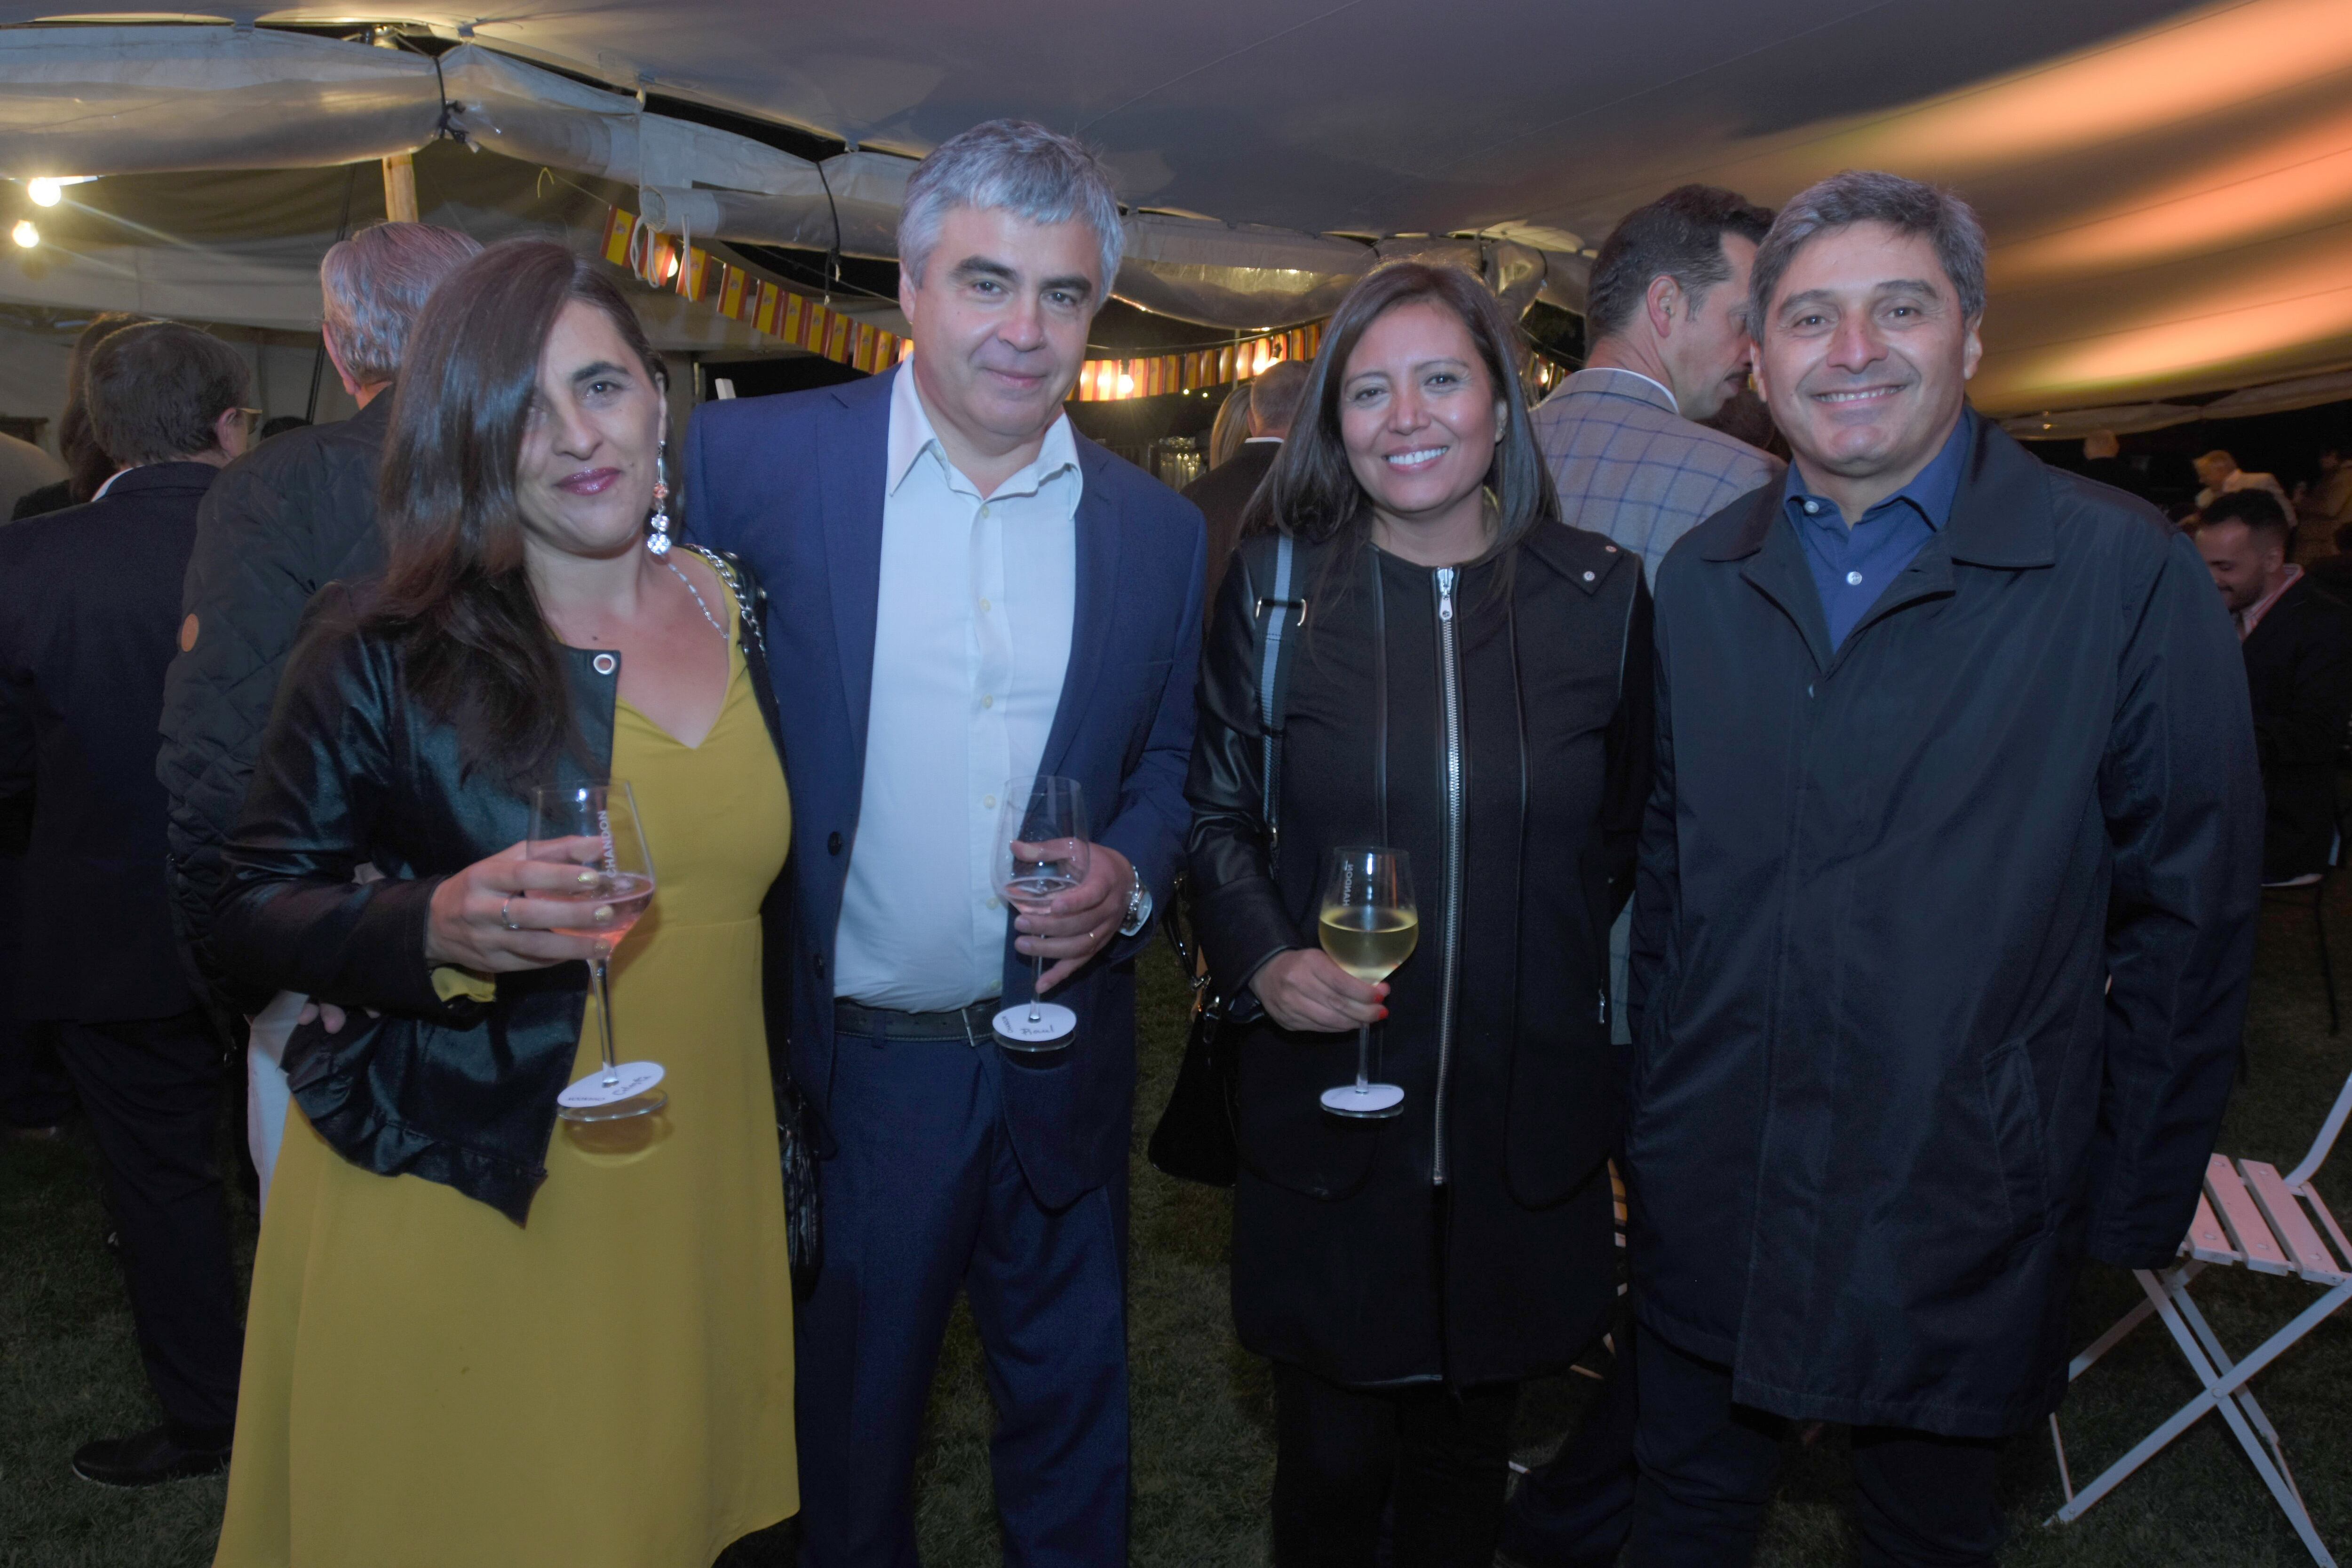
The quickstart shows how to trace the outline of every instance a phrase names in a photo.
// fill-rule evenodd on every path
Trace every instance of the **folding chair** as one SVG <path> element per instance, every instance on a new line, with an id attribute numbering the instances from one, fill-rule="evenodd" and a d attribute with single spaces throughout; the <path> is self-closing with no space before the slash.
<path id="1" fill-rule="evenodd" d="M 2340 833 L 2331 851 L 2328 868 L 2281 881 L 2263 884 L 2261 897 L 2266 901 L 2277 901 L 2307 910 L 2313 920 L 2320 970 L 2328 1008 L 2328 1033 L 2333 1037 L 2340 1032 L 2337 998 L 2326 929 L 2325 913 L 2331 880 L 2342 843 Z"/>
<path id="2" fill-rule="evenodd" d="M 2348 1077 L 2304 1161 L 2283 1177 L 2271 1163 L 2211 1155 L 2198 1207 L 2178 1264 L 2163 1272 L 2134 1271 L 2147 1298 L 2070 1363 L 2070 1383 L 2152 1314 L 2160 1317 L 2204 1389 L 2078 1494 L 2073 1488 L 2056 1414 L 2051 1415 L 2051 1429 L 2066 1502 L 2045 1524 L 2063 1524 L 2078 1519 L 2135 1469 L 2211 1410 L 2219 1410 L 2317 1564 L 2336 1568 L 2303 1503 L 2278 1436 L 2253 1395 L 2250 1379 L 2352 1299 L 2352 1245 L 2311 1184 L 2352 1110 L 2352 1075 Z M 2242 1361 L 2232 1362 L 2190 1296 L 2188 1287 L 2206 1268 L 2233 1268 L 2299 1279 L 2322 1291 L 2318 1299 Z"/>

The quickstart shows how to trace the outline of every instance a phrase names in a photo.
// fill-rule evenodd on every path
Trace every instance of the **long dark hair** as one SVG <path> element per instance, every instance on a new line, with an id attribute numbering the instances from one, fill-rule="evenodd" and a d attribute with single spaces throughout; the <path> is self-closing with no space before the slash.
<path id="1" fill-rule="evenodd" d="M 1538 524 L 1560 519 L 1556 492 L 1531 425 L 1517 372 L 1518 354 L 1515 331 L 1495 298 L 1475 277 L 1456 268 L 1398 261 L 1372 270 L 1351 289 L 1334 311 L 1301 402 L 1301 410 L 1267 477 L 1244 512 L 1243 532 L 1278 529 L 1307 543 L 1337 542 L 1323 570 L 1326 581 L 1345 582 L 1349 563 L 1370 537 L 1372 509 L 1350 466 L 1341 431 L 1339 401 L 1352 352 L 1372 322 L 1402 305 L 1427 300 L 1449 310 L 1464 322 L 1506 411 L 1505 426 L 1485 481 L 1496 501 L 1496 532 L 1486 559 L 1503 557 Z"/>
<path id="2" fill-rule="evenodd" d="M 525 572 L 524 531 L 516 497 L 517 469 L 545 342 L 563 305 L 576 299 L 607 314 L 657 388 L 667 388 L 667 375 L 632 308 L 602 269 L 551 241 L 517 238 L 490 247 L 448 276 L 435 290 L 415 321 L 397 383 L 380 475 L 379 514 L 387 542 L 387 570 L 369 619 L 404 639 L 411 689 L 431 710 L 456 727 L 467 768 L 481 767 L 510 789 L 527 787 L 565 750 L 579 750 L 567 666 Z"/>

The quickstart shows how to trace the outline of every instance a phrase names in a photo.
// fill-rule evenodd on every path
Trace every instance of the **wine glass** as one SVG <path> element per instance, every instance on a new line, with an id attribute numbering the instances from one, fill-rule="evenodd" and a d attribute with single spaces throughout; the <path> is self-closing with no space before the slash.
<path id="1" fill-rule="evenodd" d="M 576 891 L 535 893 L 532 897 L 579 904 L 578 922 L 553 928 L 563 934 L 604 939 L 603 956 L 590 961 L 601 1026 L 602 1070 L 571 1083 L 558 1097 L 559 1116 L 574 1122 L 605 1122 L 650 1114 L 665 1107 L 667 1095 L 656 1088 L 666 1071 L 657 1062 L 616 1060 L 609 984 L 609 956 L 650 906 L 656 881 L 632 787 L 625 780 L 604 784 L 550 785 L 536 789 L 527 859 L 582 867 Z"/>
<path id="2" fill-rule="evenodd" d="M 1407 852 L 1381 847 L 1344 847 L 1329 850 L 1318 922 L 1320 945 L 1343 971 L 1366 984 L 1382 981 L 1404 963 L 1417 945 L 1418 921 Z M 1404 1096 L 1398 1085 L 1370 1082 L 1371 1025 L 1360 1025 L 1357 1074 L 1353 1084 L 1324 1090 L 1319 1101 L 1328 1111 L 1352 1118 L 1377 1119 L 1399 1115 Z"/>
<path id="3" fill-rule="evenodd" d="M 1090 847 L 1083 790 L 1077 780 L 1042 774 L 1010 780 L 1002 794 L 993 866 L 996 882 L 1010 903 L 1023 914 L 1042 914 L 1049 900 L 1081 884 L 1090 865 Z M 1076 1027 L 1076 1015 L 1066 1006 L 1037 1000 L 1035 988 L 1045 963 L 1041 952 L 1033 959 L 1033 995 L 1027 1004 L 1007 1006 L 996 1015 L 992 1026 L 1000 1044 L 1012 1050 L 1036 1051 L 1062 1048 Z"/>

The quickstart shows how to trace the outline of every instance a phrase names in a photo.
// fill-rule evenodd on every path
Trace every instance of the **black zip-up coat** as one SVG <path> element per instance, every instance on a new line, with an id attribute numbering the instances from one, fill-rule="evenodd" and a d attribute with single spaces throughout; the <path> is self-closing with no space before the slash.
<path id="1" fill-rule="evenodd" d="M 455 730 L 410 694 L 400 642 L 362 625 L 365 593 L 333 584 L 321 592 L 287 670 L 237 829 L 226 849 L 226 878 L 214 924 L 220 959 L 231 981 L 269 993 L 288 988 L 355 1010 L 339 1034 L 310 1024 L 295 1031 L 284 1057 L 294 1096 L 321 1136 L 347 1160 L 380 1174 L 410 1173 L 449 1185 L 521 1221 L 546 1171 L 544 1162 L 583 1021 L 589 973 L 582 962 L 498 975 L 496 1001 L 442 1000 L 423 952 L 432 896 L 443 879 L 530 836 L 531 803 L 463 768 Z M 566 647 L 578 732 L 599 781 L 609 769 L 621 655 Z M 740 640 L 761 713 L 782 754 L 772 690 L 758 637 L 763 598 L 747 579 Z M 788 999 L 772 979 L 765 999 L 772 1062 L 782 1062 Z M 782 952 L 788 899 L 772 889 L 761 906 L 767 950 Z M 563 758 L 549 783 L 591 783 L 578 761 Z M 373 863 L 385 878 L 362 885 L 350 879 L 358 864 Z"/>
<path id="2" fill-rule="evenodd" d="M 377 474 L 394 395 L 387 387 L 350 420 L 281 434 L 229 465 L 205 498 L 182 592 L 178 654 L 168 669 L 155 772 L 168 795 L 172 912 L 194 976 L 206 991 L 225 991 L 212 943 L 211 913 L 224 880 L 223 848 L 236 826 L 278 684 L 311 596 L 331 581 L 356 582 L 378 570 L 383 554 L 377 518 Z M 216 996 L 227 1011 L 251 1013 L 268 1000 L 268 992 Z"/>
<path id="3" fill-rule="evenodd" d="M 1755 491 L 1684 537 L 1657 577 L 1657 771 L 1642 839 L 1630 986 L 1636 1059 L 1627 1135 L 1636 1308 L 1644 1324 L 1688 1352 L 1731 1365 L 1737 1401 L 1783 1415 L 1980 1437 L 2017 1433 L 2053 1406 L 2065 1384 L 2069 1292 L 2083 1255 L 2149 1268 L 2170 1261 L 2189 1221 L 2238 1052 L 2257 908 L 2263 810 L 2244 676 L 2231 625 L 2195 549 L 2142 501 L 2045 466 L 1981 419 L 1948 520 L 1836 650 L 1778 486 Z"/>
<path id="4" fill-rule="evenodd" d="M 1402 1114 L 1384 1121 L 1345 1121 L 1319 1109 L 1320 1091 L 1353 1079 L 1357 1037 L 1290 1033 L 1260 1016 L 1239 1045 L 1239 1175 L 1232 1282 L 1239 1336 L 1251 1350 L 1348 1385 L 1505 1383 L 1562 1368 L 1598 1333 L 1613 1296 L 1611 1196 L 1604 1162 L 1619 1126 L 1605 1006 L 1608 928 L 1626 896 L 1650 752 L 1649 605 L 1638 559 L 1592 533 L 1547 522 L 1515 548 L 1508 596 L 1493 592 L 1499 563 L 1462 569 L 1447 598 L 1437 572 L 1365 548 L 1325 579 L 1328 547 L 1297 551 L 1294 592 L 1309 599 L 1290 665 L 1276 858 L 1269 868 L 1252 624 L 1259 597 L 1271 593 L 1273 540 L 1245 542 L 1224 582 L 1200 686 L 1189 860 L 1202 938 L 1219 993 L 1232 996 L 1276 952 L 1314 944 L 1326 849 L 1374 842 L 1407 850 L 1418 901 L 1420 944 L 1391 981 L 1389 1021 L 1377 1031 L 1381 1076 L 1406 1091 Z"/>

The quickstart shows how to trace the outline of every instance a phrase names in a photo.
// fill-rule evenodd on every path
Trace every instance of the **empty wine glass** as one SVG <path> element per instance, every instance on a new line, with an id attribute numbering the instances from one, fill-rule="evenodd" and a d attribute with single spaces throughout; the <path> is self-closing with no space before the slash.
<path id="1" fill-rule="evenodd" d="M 1346 847 L 1329 850 L 1318 922 L 1320 943 L 1326 953 L 1353 978 L 1370 984 L 1382 981 L 1404 963 L 1417 946 L 1418 921 L 1406 851 L 1379 847 Z M 1371 1024 L 1360 1025 L 1357 1074 L 1353 1083 L 1323 1091 L 1319 1101 L 1327 1110 L 1347 1117 L 1374 1119 L 1399 1115 L 1404 1096 L 1400 1086 L 1370 1081 Z"/>
<path id="2" fill-rule="evenodd" d="M 572 902 L 580 907 L 578 923 L 553 928 L 563 934 L 604 939 L 604 955 L 590 962 L 601 1028 L 602 1070 L 571 1083 L 558 1097 L 559 1116 L 576 1122 L 604 1122 L 649 1114 L 665 1107 L 667 1096 L 658 1089 L 666 1069 L 652 1061 L 616 1062 L 609 981 L 609 956 L 650 906 L 655 891 L 655 873 L 631 785 L 617 779 L 608 784 L 546 785 L 536 790 L 527 859 L 581 867 L 577 890 L 532 894 L 536 898 Z"/>
<path id="3" fill-rule="evenodd" d="M 1083 789 L 1076 780 L 1044 774 L 1008 781 L 1002 796 L 994 862 L 995 881 L 1008 901 L 1023 914 L 1043 914 L 1050 899 L 1082 883 L 1091 862 Z M 1069 1007 L 1039 1000 L 1034 991 L 1045 962 L 1041 952 L 1033 959 L 1033 994 L 1029 1002 L 1005 1007 L 996 1015 L 992 1025 L 1001 1045 L 1014 1051 L 1061 1049 L 1076 1028 L 1076 1016 Z"/>

